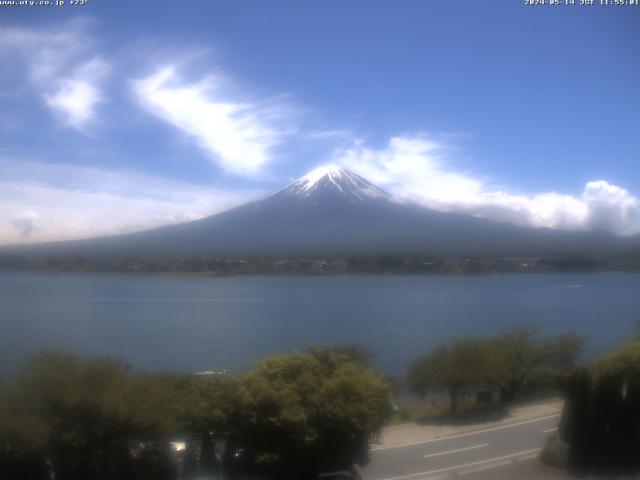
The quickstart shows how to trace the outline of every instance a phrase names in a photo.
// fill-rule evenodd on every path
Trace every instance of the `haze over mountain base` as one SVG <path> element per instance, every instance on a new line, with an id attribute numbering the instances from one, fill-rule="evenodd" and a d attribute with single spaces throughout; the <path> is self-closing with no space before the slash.
<path id="1" fill-rule="evenodd" d="M 498 223 L 461 214 L 439 212 L 411 204 L 397 202 L 389 195 L 362 177 L 338 166 L 328 166 L 316 170 L 262 200 L 253 202 L 201 220 L 125 235 L 66 242 L 0 248 L 1 255 L 34 258 L 56 257 L 118 260 L 134 258 L 159 262 L 198 257 L 368 256 L 387 255 L 421 257 L 477 257 L 486 258 L 585 257 L 593 259 L 640 252 L 640 240 L 636 237 L 624 237 L 601 231 L 583 232 L 521 227 L 506 223 Z"/>

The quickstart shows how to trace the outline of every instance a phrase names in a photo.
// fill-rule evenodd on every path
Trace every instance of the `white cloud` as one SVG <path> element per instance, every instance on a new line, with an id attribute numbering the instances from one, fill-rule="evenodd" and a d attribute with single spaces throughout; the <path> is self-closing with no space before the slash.
<path id="1" fill-rule="evenodd" d="M 354 135 L 350 130 L 342 129 L 328 129 L 324 130 L 313 130 L 306 135 L 308 139 L 321 140 L 343 140 L 352 139 Z"/>
<path id="2" fill-rule="evenodd" d="M 270 149 L 282 141 L 283 131 L 273 127 L 279 116 L 277 109 L 261 109 L 254 104 L 232 101 L 223 92 L 224 79 L 213 74 L 201 81 L 193 83 L 184 82 L 177 73 L 175 67 L 169 66 L 158 70 L 150 76 L 133 82 L 133 92 L 143 107 L 156 116 L 197 140 L 200 147 L 204 149 L 221 168 L 234 173 L 248 175 L 256 173 L 271 160 Z"/>
<path id="3" fill-rule="evenodd" d="M 0 55 L 7 58 L 20 59 L 26 64 L 30 84 L 49 107 L 60 116 L 67 125 L 80 130 L 85 131 L 95 117 L 97 105 L 104 100 L 101 85 L 109 70 L 109 65 L 100 56 L 91 56 L 89 52 L 92 45 L 91 39 L 86 33 L 88 21 L 81 19 L 69 22 L 61 28 L 54 30 L 34 30 L 19 28 L 10 28 L 0 29 L 0 38 L 4 39 L 0 47 Z"/>
<path id="4" fill-rule="evenodd" d="M 399 199 L 418 203 L 436 210 L 471 214 L 478 217 L 530 226 L 580 230 L 601 229 L 624 235 L 640 233 L 640 200 L 621 187 L 610 184 L 604 180 L 588 182 L 581 196 L 574 196 L 550 192 L 530 196 L 508 193 L 494 188 L 484 179 L 468 172 L 460 171 L 448 164 L 446 149 L 438 142 L 419 136 L 392 137 L 387 146 L 380 149 L 373 149 L 361 144 L 336 152 L 334 161 L 348 167 L 391 193 Z"/>
<path id="5" fill-rule="evenodd" d="M 54 94 L 45 94 L 45 99 L 48 105 L 59 112 L 63 117 L 67 124 L 78 129 L 82 129 L 86 125 L 95 117 L 96 106 L 105 100 L 98 85 L 109 69 L 105 61 L 97 56 L 93 59 L 77 67 L 70 77 L 59 81 L 59 87 Z"/>
<path id="6" fill-rule="evenodd" d="M 600 228 L 624 234 L 634 234 L 640 232 L 640 199 L 631 195 L 626 189 L 610 184 L 605 181 L 596 181 L 587 183 L 582 199 L 588 208 L 589 214 L 586 220 L 586 226 L 590 228 Z"/>
<path id="7" fill-rule="evenodd" d="M 262 192 L 204 187 L 129 171 L 122 171 L 35 162 L 0 160 L 0 244 L 21 243 L 72 239 L 131 232 L 163 225 L 198 219 L 227 209 L 256 197 Z"/>

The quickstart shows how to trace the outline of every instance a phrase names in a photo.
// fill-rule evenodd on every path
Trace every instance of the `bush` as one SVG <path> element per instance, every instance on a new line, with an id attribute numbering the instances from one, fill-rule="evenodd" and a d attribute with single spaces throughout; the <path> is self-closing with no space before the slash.
<path id="1" fill-rule="evenodd" d="M 592 362 L 590 366 L 577 373 L 570 379 L 565 410 L 561 424 L 562 438 L 569 443 L 569 467 L 579 473 L 594 473 L 604 475 L 631 475 L 640 473 L 640 340 L 626 344 L 613 352 L 603 355 Z"/>
<path id="2" fill-rule="evenodd" d="M 548 465 L 565 470 L 568 466 L 569 445 L 561 439 L 559 433 L 556 432 L 549 437 L 540 454 L 540 460 Z"/>
<path id="3" fill-rule="evenodd" d="M 257 362 L 249 373 L 242 375 L 134 374 L 122 362 L 106 359 L 87 360 L 65 354 L 46 354 L 33 359 L 11 385 L 0 384 L 0 478 L 12 480 L 46 480 L 54 473 L 56 480 L 158 480 L 175 478 L 179 458 L 169 448 L 171 438 L 189 438 L 183 457 L 184 471 L 213 469 L 213 448 L 216 441 L 225 440 L 231 453 L 237 448 L 244 451 L 243 459 L 249 468 L 260 467 L 282 479 L 292 472 L 314 472 L 326 466 L 349 466 L 367 461 L 368 439 L 391 415 L 390 391 L 386 381 L 367 367 L 368 357 L 365 351 L 353 347 L 335 348 L 314 348 L 310 352 L 271 356 Z"/>

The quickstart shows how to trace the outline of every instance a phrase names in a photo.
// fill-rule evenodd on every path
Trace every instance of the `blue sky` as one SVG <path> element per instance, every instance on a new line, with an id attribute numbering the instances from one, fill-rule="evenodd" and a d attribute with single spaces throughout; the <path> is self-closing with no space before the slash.
<path id="1" fill-rule="evenodd" d="M 640 6 L 526 6 L 521 1 L 287 1 L 135 2 L 92 0 L 83 7 L 0 6 L 0 243 L 31 242 L 119 233 L 206 216 L 264 194 L 324 163 L 344 164 L 402 199 L 435 208 L 528 225 L 573 229 L 603 228 L 622 234 L 640 233 L 640 88 Z"/>

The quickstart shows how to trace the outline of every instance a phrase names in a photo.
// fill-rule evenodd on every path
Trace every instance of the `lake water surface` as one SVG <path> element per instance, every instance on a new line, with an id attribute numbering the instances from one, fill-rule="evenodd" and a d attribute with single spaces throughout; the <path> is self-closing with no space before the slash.
<path id="1" fill-rule="evenodd" d="M 375 365 L 388 373 L 401 374 L 411 359 L 449 338 L 468 335 L 490 335 L 523 323 L 540 324 L 548 335 L 573 330 L 588 336 L 588 354 L 611 348 L 630 337 L 635 319 L 640 318 L 640 274 L 512 274 L 473 276 L 287 276 L 215 278 L 108 274 L 46 274 L 1 272 L 0 277 L 0 360 L 4 374 L 15 370 L 28 355 L 44 350 L 63 350 L 89 355 L 119 356 L 138 368 L 189 371 L 211 369 L 245 369 L 257 358 L 268 353 L 301 349 L 312 344 L 359 343 L 375 353 Z"/>

